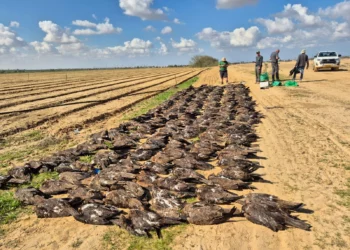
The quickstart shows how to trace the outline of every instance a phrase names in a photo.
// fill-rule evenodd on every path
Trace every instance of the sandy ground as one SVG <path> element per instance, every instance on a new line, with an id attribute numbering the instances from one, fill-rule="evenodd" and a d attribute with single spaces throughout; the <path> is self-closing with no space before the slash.
<path id="1" fill-rule="evenodd" d="M 305 203 L 305 213 L 299 213 L 301 219 L 307 220 L 313 227 L 310 232 L 293 229 L 275 233 L 266 228 L 252 224 L 243 218 L 236 218 L 225 224 L 214 226 L 188 226 L 184 232 L 177 236 L 173 245 L 173 249 L 219 250 L 258 249 L 350 249 L 350 208 L 343 205 L 344 201 L 335 192 L 346 188 L 349 179 L 350 157 L 350 77 L 350 61 L 344 61 L 344 71 L 315 73 L 311 69 L 306 72 L 305 79 L 298 88 L 276 87 L 261 91 L 256 84 L 252 64 L 229 66 L 230 83 L 245 81 L 257 103 L 257 108 L 265 117 L 257 128 L 260 139 L 257 144 L 261 150 L 258 161 L 265 167 L 259 171 L 273 184 L 259 183 L 253 185 L 258 188 L 253 192 L 266 192 L 288 200 L 301 201 Z M 82 243 L 76 249 L 103 249 L 102 238 L 109 228 L 84 225 L 71 218 L 39 220 L 33 215 L 23 217 L 9 226 L 7 234 L 1 239 L 0 249 L 73 249 L 74 243 L 79 239 Z M 201 73 L 197 86 L 203 84 L 219 84 L 217 68 Z M 102 125 L 109 125 L 118 118 L 113 117 L 105 121 L 95 124 L 91 131 L 100 129 Z M 286 76 L 292 67 L 292 63 L 281 63 L 281 75 Z"/>

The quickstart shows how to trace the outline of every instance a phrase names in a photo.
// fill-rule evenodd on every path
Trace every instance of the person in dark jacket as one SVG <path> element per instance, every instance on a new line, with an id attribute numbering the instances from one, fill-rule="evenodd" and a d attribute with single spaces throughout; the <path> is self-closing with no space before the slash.
<path id="1" fill-rule="evenodd" d="M 298 57 L 295 67 L 296 70 L 294 72 L 293 79 L 295 81 L 297 72 L 300 72 L 300 81 L 304 80 L 303 79 L 305 66 L 307 70 L 309 67 L 309 59 L 305 49 L 303 49 Z"/>
<path id="2" fill-rule="evenodd" d="M 279 54 L 280 50 L 278 49 L 272 53 L 270 57 L 272 69 L 272 82 L 276 81 L 274 80 L 280 81 L 279 76 Z"/>
<path id="3" fill-rule="evenodd" d="M 263 56 L 260 55 L 260 51 L 257 51 L 256 54 L 257 54 L 256 59 L 255 69 L 256 77 L 256 83 L 259 83 L 260 82 L 260 78 L 263 64 Z"/>

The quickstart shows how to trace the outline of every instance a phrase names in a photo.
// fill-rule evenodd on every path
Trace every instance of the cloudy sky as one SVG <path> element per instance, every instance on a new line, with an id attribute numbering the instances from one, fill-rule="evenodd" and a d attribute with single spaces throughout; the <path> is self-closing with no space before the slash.
<path id="1" fill-rule="evenodd" d="M 344 55 L 350 55 L 350 1 L 324 0 L 318 1 L 300 0 L 178 0 L 31 0 L 0 0 L 0 68 L 25 68 L 29 69 L 46 68 L 109 67 L 121 66 L 187 64 L 192 56 L 198 54 L 205 54 L 220 58 L 225 55 L 230 62 L 254 60 L 256 50 L 261 50 L 266 59 L 275 48 L 281 48 L 281 59 L 294 59 L 302 48 L 307 48 L 308 54 L 313 55 L 319 50 L 335 50 Z"/>

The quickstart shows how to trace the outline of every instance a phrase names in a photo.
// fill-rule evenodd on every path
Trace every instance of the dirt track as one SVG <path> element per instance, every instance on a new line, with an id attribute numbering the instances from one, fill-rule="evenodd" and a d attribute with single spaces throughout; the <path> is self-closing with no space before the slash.
<path id="1" fill-rule="evenodd" d="M 313 227 L 310 233 L 295 229 L 275 233 L 266 228 L 252 224 L 244 219 L 235 218 L 231 222 L 216 226 L 188 226 L 186 230 L 175 239 L 173 249 L 196 249 L 207 250 L 261 249 L 347 249 L 350 245 L 349 200 L 342 199 L 334 192 L 347 189 L 350 164 L 350 94 L 350 71 L 326 72 L 318 72 L 306 71 L 305 80 L 298 88 L 277 87 L 262 91 L 254 84 L 253 65 L 237 65 L 229 67 L 230 82 L 245 81 L 251 89 L 252 95 L 257 102 L 258 108 L 265 116 L 262 123 L 257 128 L 258 135 L 262 138 L 257 143 L 261 150 L 259 162 L 265 167 L 260 172 L 273 184 L 259 183 L 253 185 L 257 187 L 256 192 L 267 192 L 288 200 L 302 201 L 306 204 L 305 213 L 300 217 L 311 223 Z M 4 249 L 72 249 L 71 244 L 79 238 L 83 241 L 78 249 L 101 249 L 101 240 L 109 228 L 83 225 L 71 218 L 38 220 L 32 215 L 12 224 L 11 231 L 4 240 Z M 197 84 L 219 84 L 217 68 L 202 73 Z M 107 120 L 96 124 L 90 129 L 94 131 L 113 123 L 121 116 L 115 116 Z M 286 76 L 293 63 L 282 63 L 282 75 Z M 346 70 L 350 70 L 350 61 L 344 61 Z"/>

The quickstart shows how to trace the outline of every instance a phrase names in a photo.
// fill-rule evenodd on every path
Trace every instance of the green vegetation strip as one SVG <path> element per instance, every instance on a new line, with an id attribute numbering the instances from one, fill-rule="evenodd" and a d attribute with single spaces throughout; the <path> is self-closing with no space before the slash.
<path id="1" fill-rule="evenodd" d="M 150 110 L 156 107 L 163 102 L 167 100 L 172 96 L 178 92 L 182 90 L 186 89 L 192 85 L 200 78 L 196 77 L 195 77 L 177 86 L 159 94 L 154 97 L 139 103 L 139 104 L 135 105 L 132 109 L 123 116 L 122 120 L 129 120 L 137 117 L 146 113 Z"/>
<path id="2" fill-rule="evenodd" d="M 0 225 L 2 224 L 6 224 L 16 219 L 18 214 L 20 213 L 20 209 L 21 205 L 20 201 L 16 200 L 14 196 L 13 192 L 7 191 L 0 191 Z"/>
<path id="3" fill-rule="evenodd" d="M 185 224 L 181 225 L 175 226 L 162 230 L 162 238 L 158 239 L 157 235 L 154 233 L 152 233 L 152 238 L 140 237 L 130 235 L 129 233 L 116 227 L 110 230 L 104 234 L 102 244 L 104 249 L 113 250 L 120 250 L 124 249 L 131 250 L 172 250 L 171 246 L 176 236 L 185 230 L 186 225 Z"/>

